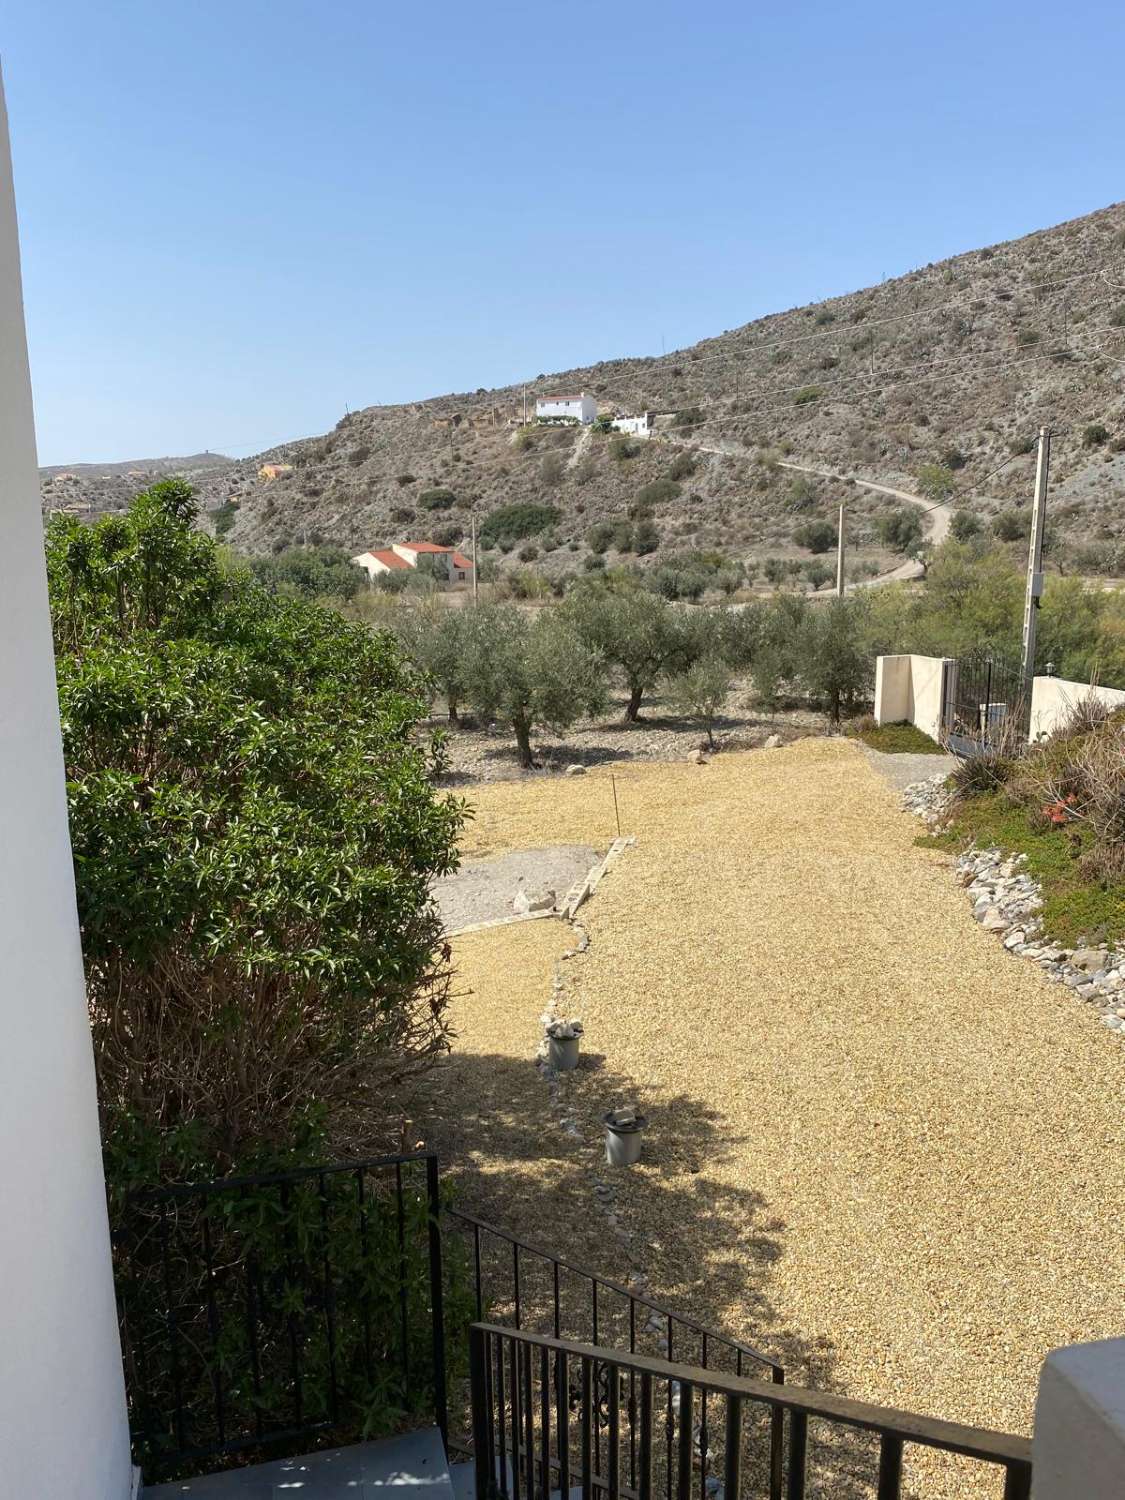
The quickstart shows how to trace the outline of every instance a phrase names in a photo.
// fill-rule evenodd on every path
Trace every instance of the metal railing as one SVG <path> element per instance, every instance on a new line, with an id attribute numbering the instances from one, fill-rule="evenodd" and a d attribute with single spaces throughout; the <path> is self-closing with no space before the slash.
<path id="1" fill-rule="evenodd" d="M 449 1209 L 444 1218 L 459 1225 L 470 1237 L 477 1320 L 511 1321 L 513 1327 L 591 1343 L 626 1346 L 631 1354 L 647 1352 L 740 1376 L 750 1369 L 779 1384 L 784 1382 L 784 1367 L 773 1357 L 670 1310 L 637 1291 L 590 1272 L 464 1212 Z M 779 1464 L 783 1440 L 780 1413 L 772 1419 L 771 1444 Z M 453 1445 L 470 1453 L 474 1449 L 455 1436 Z M 707 1416 L 703 1413 L 703 1441 L 707 1440 Z M 635 1380 L 630 1379 L 630 1398 L 635 1394 Z"/>
<path id="2" fill-rule="evenodd" d="M 647 1342 L 659 1353 L 708 1368 L 729 1368 L 740 1376 L 749 1368 L 760 1370 L 776 1381 L 784 1380 L 782 1365 L 772 1356 L 676 1313 L 636 1290 L 595 1274 L 461 1210 L 445 1209 L 444 1219 L 461 1227 L 471 1247 L 477 1320 L 503 1321 L 497 1310 L 506 1308 L 515 1327 L 595 1343 L 627 1342 L 630 1353 L 643 1352 Z"/>
<path id="3" fill-rule="evenodd" d="M 574 1487 L 588 1500 L 598 1491 L 599 1500 L 706 1500 L 768 1495 L 771 1500 L 805 1500 L 806 1493 L 875 1495 L 878 1500 L 901 1500 L 904 1455 L 911 1444 L 967 1458 L 1002 1471 L 1004 1500 L 1029 1500 L 1031 1481 L 1030 1445 L 1026 1439 L 898 1411 L 832 1395 L 478 1322 L 471 1327 L 469 1349 L 474 1458 L 477 1500 L 550 1500 L 554 1491 L 567 1500 Z M 873 1434 L 877 1448 L 867 1456 L 871 1472 L 846 1489 L 817 1469 L 823 1443 L 809 1448 L 809 1421 L 830 1434 Z M 779 1420 L 786 1430 L 785 1452 L 773 1441 Z"/>
<path id="4" fill-rule="evenodd" d="M 266 1455 L 312 1438 L 350 1440 L 425 1418 L 447 1433 L 446 1359 L 438 1168 L 432 1152 L 136 1192 L 113 1217 L 115 1268 L 134 1453 L 150 1478 L 198 1467 L 199 1461 L 259 1450 Z"/>

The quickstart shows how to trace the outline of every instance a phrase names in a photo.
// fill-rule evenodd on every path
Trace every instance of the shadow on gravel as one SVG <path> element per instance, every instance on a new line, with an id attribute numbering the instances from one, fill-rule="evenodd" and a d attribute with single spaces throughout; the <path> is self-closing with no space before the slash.
<path id="1" fill-rule="evenodd" d="M 791 1383 L 833 1388 L 834 1346 L 808 1337 L 779 1316 L 771 1297 L 771 1277 L 785 1253 L 785 1226 L 755 1186 L 716 1182 L 705 1170 L 737 1143 L 726 1122 L 706 1102 L 681 1093 L 652 1107 L 635 1081 L 613 1070 L 601 1054 L 587 1054 L 578 1070 L 559 1079 L 556 1099 L 531 1059 L 454 1052 L 416 1103 L 415 1125 L 437 1151 L 459 1207 L 587 1272 L 626 1284 L 639 1275 L 653 1300 L 673 1312 L 779 1358 Z M 815 1422 L 810 1425 L 808 1496 L 855 1500 L 874 1494 L 875 1450 L 869 1437 Z M 606 1110 L 633 1101 L 649 1116 L 641 1164 L 631 1169 L 611 1169 L 605 1164 L 601 1120 Z M 533 1327 L 537 1309 L 544 1332 L 552 1332 L 550 1267 L 531 1256 L 521 1272 L 523 1325 Z M 588 1280 L 563 1273 L 563 1336 L 590 1343 L 593 1337 Z M 486 1239 L 483 1252 L 494 1311 L 510 1310 L 511 1246 Z M 628 1300 L 606 1293 L 599 1298 L 597 1340 L 604 1346 L 629 1348 Z M 700 1363 L 699 1336 L 677 1333 L 671 1357 L 686 1363 Z M 637 1349 L 660 1356 L 660 1328 L 638 1333 Z M 710 1364 L 734 1370 L 713 1355 Z"/>

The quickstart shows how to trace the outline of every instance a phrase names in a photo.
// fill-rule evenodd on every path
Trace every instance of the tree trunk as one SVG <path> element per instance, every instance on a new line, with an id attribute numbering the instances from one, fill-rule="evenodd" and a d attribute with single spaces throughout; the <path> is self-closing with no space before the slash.
<path id="1" fill-rule="evenodd" d="M 518 719 L 513 722 L 513 726 L 519 754 L 519 762 L 522 768 L 528 769 L 532 767 L 533 763 L 530 742 L 530 727 L 523 719 Z"/>
<path id="2" fill-rule="evenodd" d="M 639 718 L 639 710 L 642 702 L 644 691 L 644 687 L 635 685 L 631 688 L 628 704 L 626 708 L 624 717 L 626 722 L 637 722 Z"/>
<path id="3" fill-rule="evenodd" d="M 712 721 L 708 721 L 706 727 L 708 739 L 708 745 L 712 752 L 715 748 L 715 743 L 713 735 L 713 725 Z"/>
<path id="4" fill-rule="evenodd" d="M 455 695 L 447 693 L 448 719 L 449 723 L 455 727 L 459 727 L 460 723 L 458 711 L 458 702 Z"/>

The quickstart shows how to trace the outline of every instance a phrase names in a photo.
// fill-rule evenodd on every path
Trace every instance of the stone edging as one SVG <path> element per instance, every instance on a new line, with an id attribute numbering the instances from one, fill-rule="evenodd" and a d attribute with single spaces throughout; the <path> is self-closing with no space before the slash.
<path id="1" fill-rule="evenodd" d="M 1102 1024 L 1125 1040 L 1125 951 L 1110 948 L 1108 944 L 1070 948 L 1044 937 L 1039 913 L 1042 903 L 1041 886 L 1024 870 L 1026 855 L 1006 855 L 1000 848 L 972 848 L 959 855 L 954 863 L 958 878 L 973 903 L 973 916 L 987 931 L 996 932 L 1007 952 L 1038 964 L 1048 981 L 1066 986 L 1077 998 L 1099 1009 Z M 903 792 L 903 806 L 923 819 L 932 833 L 942 824 L 950 799 L 944 775 L 910 785 Z"/>

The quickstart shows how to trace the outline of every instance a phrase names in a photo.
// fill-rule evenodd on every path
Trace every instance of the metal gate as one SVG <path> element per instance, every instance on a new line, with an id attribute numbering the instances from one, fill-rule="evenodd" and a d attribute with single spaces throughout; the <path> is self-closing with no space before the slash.
<path id="1" fill-rule="evenodd" d="M 947 690 L 944 712 L 946 738 L 951 750 L 960 756 L 972 756 L 1007 745 L 1015 747 L 1026 740 L 1030 716 L 1026 691 L 1020 663 L 1017 659 L 981 648 L 957 659 L 946 678 Z"/>

